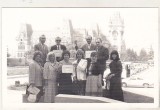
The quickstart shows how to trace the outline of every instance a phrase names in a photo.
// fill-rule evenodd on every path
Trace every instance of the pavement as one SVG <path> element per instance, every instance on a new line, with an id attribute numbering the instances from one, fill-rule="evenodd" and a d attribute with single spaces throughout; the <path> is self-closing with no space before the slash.
<path id="1" fill-rule="evenodd" d="M 124 94 L 124 98 L 125 102 L 130 103 L 153 103 L 154 101 L 154 92 L 155 88 L 123 88 Z M 7 93 L 7 99 L 10 99 L 6 101 L 8 102 L 6 103 L 22 103 L 22 94 L 25 94 L 25 90 L 9 90 L 8 88 Z M 21 74 L 17 75 L 11 75 L 7 76 L 7 86 L 14 85 L 15 83 L 15 81 L 20 81 L 21 84 L 23 84 L 27 82 L 28 82 L 28 74 L 19 75 Z M 71 103 L 76 102 L 75 98 L 71 97 L 69 102 L 68 98 L 63 98 L 63 101 L 59 96 L 59 103 L 62 102 L 66 102 Z M 149 71 L 145 71 L 145 73 L 153 73 L 153 70 L 151 69 L 147 70 Z M 87 100 L 88 100 L 88 103 L 92 103 L 87 98 L 86 102 Z M 151 75 L 146 75 L 149 76 L 150 78 L 150 76 L 154 77 Z M 80 103 L 80 99 L 79 102 L 77 99 L 77 103 L 78 102 Z M 147 74 L 142 73 L 141 75 L 143 74 L 145 75 Z M 82 102 L 85 102 L 85 101 L 84 101 L 81 99 Z M 102 103 L 101 101 L 96 102 L 98 103 L 100 102 Z M 108 102 L 103 102 L 105 103 L 106 103 Z"/>

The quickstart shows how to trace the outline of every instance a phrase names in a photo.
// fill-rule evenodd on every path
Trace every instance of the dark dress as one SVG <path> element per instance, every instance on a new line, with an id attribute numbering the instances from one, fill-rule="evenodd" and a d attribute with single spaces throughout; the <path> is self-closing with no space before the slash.
<path id="1" fill-rule="evenodd" d="M 109 74 L 113 74 L 116 76 L 113 76 L 110 80 L 110 89 L 109 90 L 110 98 L 121 101 L 124 101 L 122 88 L 121 85 L 121 80 L 122 66 L 121 61 L 112 61 L 109 65 L 111 73 Z"/>
<path id="2" fill-rule="evenodd" d="M 72 78 L 71 80 L 72 73 L 61 73 L 59 77 L 59 84 L 58 93 L 61 94 L 72 94 Z M 71 65 L 70 61 L 69 63 L 66 63 L 66 62 L 62 60 L 62 61 L 59 62 L 63 65 Z"/>

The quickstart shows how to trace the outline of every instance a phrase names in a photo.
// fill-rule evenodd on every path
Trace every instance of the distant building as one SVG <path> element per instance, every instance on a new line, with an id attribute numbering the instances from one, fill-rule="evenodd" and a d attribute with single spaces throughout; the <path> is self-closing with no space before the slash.
<path id="1" fill-rule="evenodd" d="M 33 40 L 32 44 L 34 45 L 38 43 L 39 42 L 39 38 L 41 35 L 45 35 L 46 37 L 46 43 L 49 48 L 53 45 L 57 44 L 55 42 L 55 38 L 59 36 L 62 39 L 61 44 L 66 45 L 72 44 L 73 28 L 71 20 L 68 20 L 64 19 L 60 25 L 60 26 L 55 28 L 51 31 L 34 31 L 32 37 L 32 42 Z"/>
<path id="2" fill-rule="evenodd" d="M 16 58 L 24 58 L 25 57 L 25 53 L 30 50 L 31 50 L 32 43 L 31 42 L 31 37 L 33 32 L 32 28 L 30 24 L 21 24 L 21 26 L 19 34 L 16 39 L 17 43 L 16 56 L 15 54 Z"/>
<path id="3" fill-rule="evenodd" d="M 117 12 L 110 18 L 109 25 L 109 39 L 112 46 L 112 50 L 116 50 L 120 53 L 124 51 L 125 50 L 121 50 L 125 48 L 123 46 L 125 45 L 123 44 L 124 42 L 123 36 L 124 32 L 124 21 L 122 17 L 121 17 L 119 12 Z"/>
<path id="4" fill-rule="evenodd" d="M 87 34 L 86 33 L 86 29 L 82 29 L 78 28 L 79 29 L 74 29 L 73 38 L 72 39 L 73 41 L 77 41 L 78 47 L 80 47 L 86 42 L 85 39 L 85 38 Z"/>
<path id="5" fill-rule="evenodd" d="M 55 39 L 57 36 L 61 37 L 62 41 L 61 43 L 65 45 L 68 49 L 72 49 L 74 48 L 73 44 L 74 44 L 76 40 L 79 48 L 80 47 L 84 44 L 86 43 L 85 37 L 88 35 L 91 35 L 93 39 L 92 38 L 92 43 L 95 43 L 95 39 L 99 37 L 101 38 L 103 42 L 102 42 L 104 46 L 106 46 L 110 51 L 114 49 L 118 50 L 118 52 L 122 54 L 119 55 L 123 55 L 125 52 L 126 48 L 125 44 L 125 40 L 123 39 L 124 27 L 124 21 L 120 15 L 120 13 L 116 12 L 110 19 L 108 26 L 109 26 L 108 35 L 104 35 L 101 31 L 101 30 L 98 24 L 92 24 L 89 29 L 81 28 L 73 28 L 72 21 L 68 19 L 63 19 L 59 26 L 50 31 L 34 31 L 32 30 L 32 26 L 29 24 L 21 24 L 20 33 L 19 31 L 18 35 L 16 39 L 17 43 L 16 55 L 13 55 L 17 58 L 24 58 L 27 51 L 33 50 L 33 46 L 39 42 L 39 38 L 41 35 L 45 35 L 46 37 L 46 44 L 49 48 L 49 50 L 52 45 L 55 45 Z"/>

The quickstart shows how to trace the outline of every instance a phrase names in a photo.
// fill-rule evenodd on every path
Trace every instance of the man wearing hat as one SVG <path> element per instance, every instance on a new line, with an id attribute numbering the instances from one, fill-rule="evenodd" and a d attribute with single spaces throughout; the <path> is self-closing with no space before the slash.
<path id="1" fill-rule="evenodd" d="M 43 66 L 45 64 L 47 55 L 48 53 L 48 49 L 47 45 L 45 45 L 46 38 L 45 35 L 41 35 L 39 38 L 39 43 L 34 46 L 34 51 L 41 51 L 43 55 L 42 58 L 43 62 Z"/>
<path id="2" fill-rule="evenodd" d="M 56 45 L 51 46 L 51 47 L 50 51 L 57 50 L 62 50 L 62 51 L 66 50 L 66 46 L 60 44 L 61 42 L 61 38 L 60 37 L 56 37 L 55 41 L 56 43 Z M 61 61 L 61 57 L 56 57 L 57 62 Z"/>

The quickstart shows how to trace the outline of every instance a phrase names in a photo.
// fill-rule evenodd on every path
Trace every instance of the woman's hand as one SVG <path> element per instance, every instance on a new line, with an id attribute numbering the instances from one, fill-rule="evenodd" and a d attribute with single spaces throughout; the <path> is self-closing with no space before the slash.
<path id="1" fill-rule="evenodd" d="M 35 87 L 35 84 L 33 83 L 29 84 L 33 87 Z"/>
<path id="2" fill-rule="evenodd" d="M 102 83 L 103 82 L 99 81 L 97 87 L 98 85 L 98 88 L 102 87 Z"/>
<path id="3" fill-rule="evenodd" d="M 98 83 L 97 84 L 98 88 L 102 87 L 102 83 L 103 79 L 102 81 L 102 77 L 101 73 L 98 77 Z"/>
<path id="4" fill-rule="evenodd" d="M 75 62 L 73 63 L 71 64 L 76 67 L 77 66 L 77 62 Z"/>
<path id="5" fill-rule="evenodd" d="M 116 75 L 114 74 L 112 74 L 108 76 L 108 79 L 110 79 Z"/>
<path id="6" fill-rule="evenodd" d="M 75 75 L 73 78 L 73 81 L 77 81 L 77 79 Z"/>

